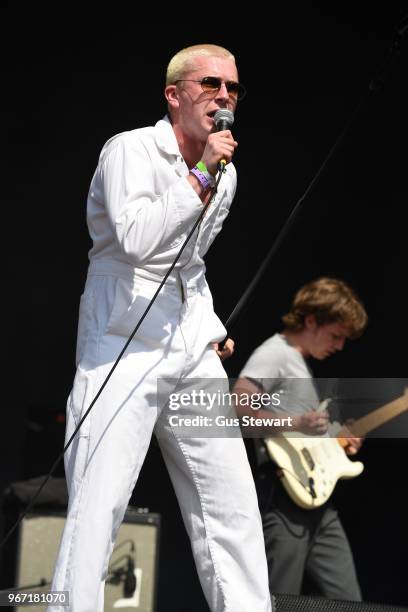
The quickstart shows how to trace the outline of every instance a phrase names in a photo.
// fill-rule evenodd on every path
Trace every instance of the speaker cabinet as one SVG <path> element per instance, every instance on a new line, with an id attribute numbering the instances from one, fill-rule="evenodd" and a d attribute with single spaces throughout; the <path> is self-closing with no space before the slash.
<path id="1" fill-rule="evenodd" d="M 156 608 L 156 598 L 158 571 L 158 557 L 160 526 L 160 515 L 141 511 L 133 508 L 129 508 L 121 525 L 110 562 L 105 589 L 105 612 L 115 611 L 119 608 L 125 608 L 129 612 L 154 612 Z M 59 544 L 65 522 L 65 514 L 54 512 L 44 514 L 31 514 L 24 518 L 20 526 L 17 549 L 16 572 L 15 584 L 19 587 L 29 587 L 29 591 L 47 591 L 51 586 L 37 587 L 32 586 L 51 581 Z M 17 607 L 18 612 L 26 612 L 27 607 Z M 36 606 L 36 610 L 46 610 Z"/>
<path id="2" fill-rule="evenodd" d="M 320 597 L 308 596 L 298 596 L 283 594 L 277 594 L 272 596 L 272 608 L 273 612 L 407 612 L 408 608 L 386 604 L 333 600 Z"/>

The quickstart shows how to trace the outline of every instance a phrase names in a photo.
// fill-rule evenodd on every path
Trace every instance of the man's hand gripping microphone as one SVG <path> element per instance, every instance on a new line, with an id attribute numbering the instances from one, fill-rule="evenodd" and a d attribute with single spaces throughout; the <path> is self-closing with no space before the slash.
<path id="1" fill-rule="evenodd" d="M 231 129 L 234 122 L 234 115 L 232 111 L 227 109 L 220 109 L 215 112 L 214 119 L 217 131 L 221 131 Z M 226 159 L 221 159 L 218 164 L 218 171 L 223 172 L 225 171 L 225 167 L 227 163 Z"/>

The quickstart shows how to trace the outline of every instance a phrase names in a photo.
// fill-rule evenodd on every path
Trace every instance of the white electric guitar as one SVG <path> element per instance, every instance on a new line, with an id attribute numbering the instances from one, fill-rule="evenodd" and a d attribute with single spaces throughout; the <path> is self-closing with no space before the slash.
<path id="1" fill-rule="evenodd" d="M 328 500 L 334 489 L 338 479 L 350 479 L 359 475 L 364 469 L 363 463 L 359 461 L 351 461 L 347 456 L 344 449 L 348 446 L 348 439 L 343 437 L 331 438 L 314 436 L 305 438 L 298 432 L 286 432 L 275 437 L 265 439 L 265 444 L 269 454 L 278 467 L 278 474 L 284 487 L 289 495 L 296 504 L 306 509 L 312 509 L 320 506 Z M 363 437 L 370 432 L 408 409 L 408 388 L 402 396 L 355 421 L 347 429 L 356 437 Z"/>

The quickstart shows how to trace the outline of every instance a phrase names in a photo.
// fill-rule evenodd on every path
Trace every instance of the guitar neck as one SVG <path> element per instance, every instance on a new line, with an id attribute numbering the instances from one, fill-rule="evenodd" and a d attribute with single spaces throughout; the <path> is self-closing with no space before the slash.
<path id="1" fill-rule="evenodd" d="M 355 421 L 347 428 L 357 437 L 363 437 L 371 431 L 379 427 L 391 419 L 402 413 L 408 409 L 408 394 L 406 390 L 403 395 L 395 400 L 377 409 Z"/>

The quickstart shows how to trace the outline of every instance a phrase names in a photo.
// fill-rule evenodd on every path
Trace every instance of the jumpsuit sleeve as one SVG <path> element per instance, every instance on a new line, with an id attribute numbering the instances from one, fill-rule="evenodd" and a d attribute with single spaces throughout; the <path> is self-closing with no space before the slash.
<path id="1" fill-rule="evenodd" d="M 184 238 L 183 234 L 190 230 L 202 210 L 202 202 L 184 176 L 180 177 L 163 193 L 156 193 L 161 190 L 157 187 L 158 170 L 154 165 L 147 151 L 141 142 L 130 144 L 123 138 L 114 143 L 100 161 L 97 171 L 102 189 L 107 216 L 120 249 L 138 265 L 145 263 L 153 255 L 175 247 Z"/>

